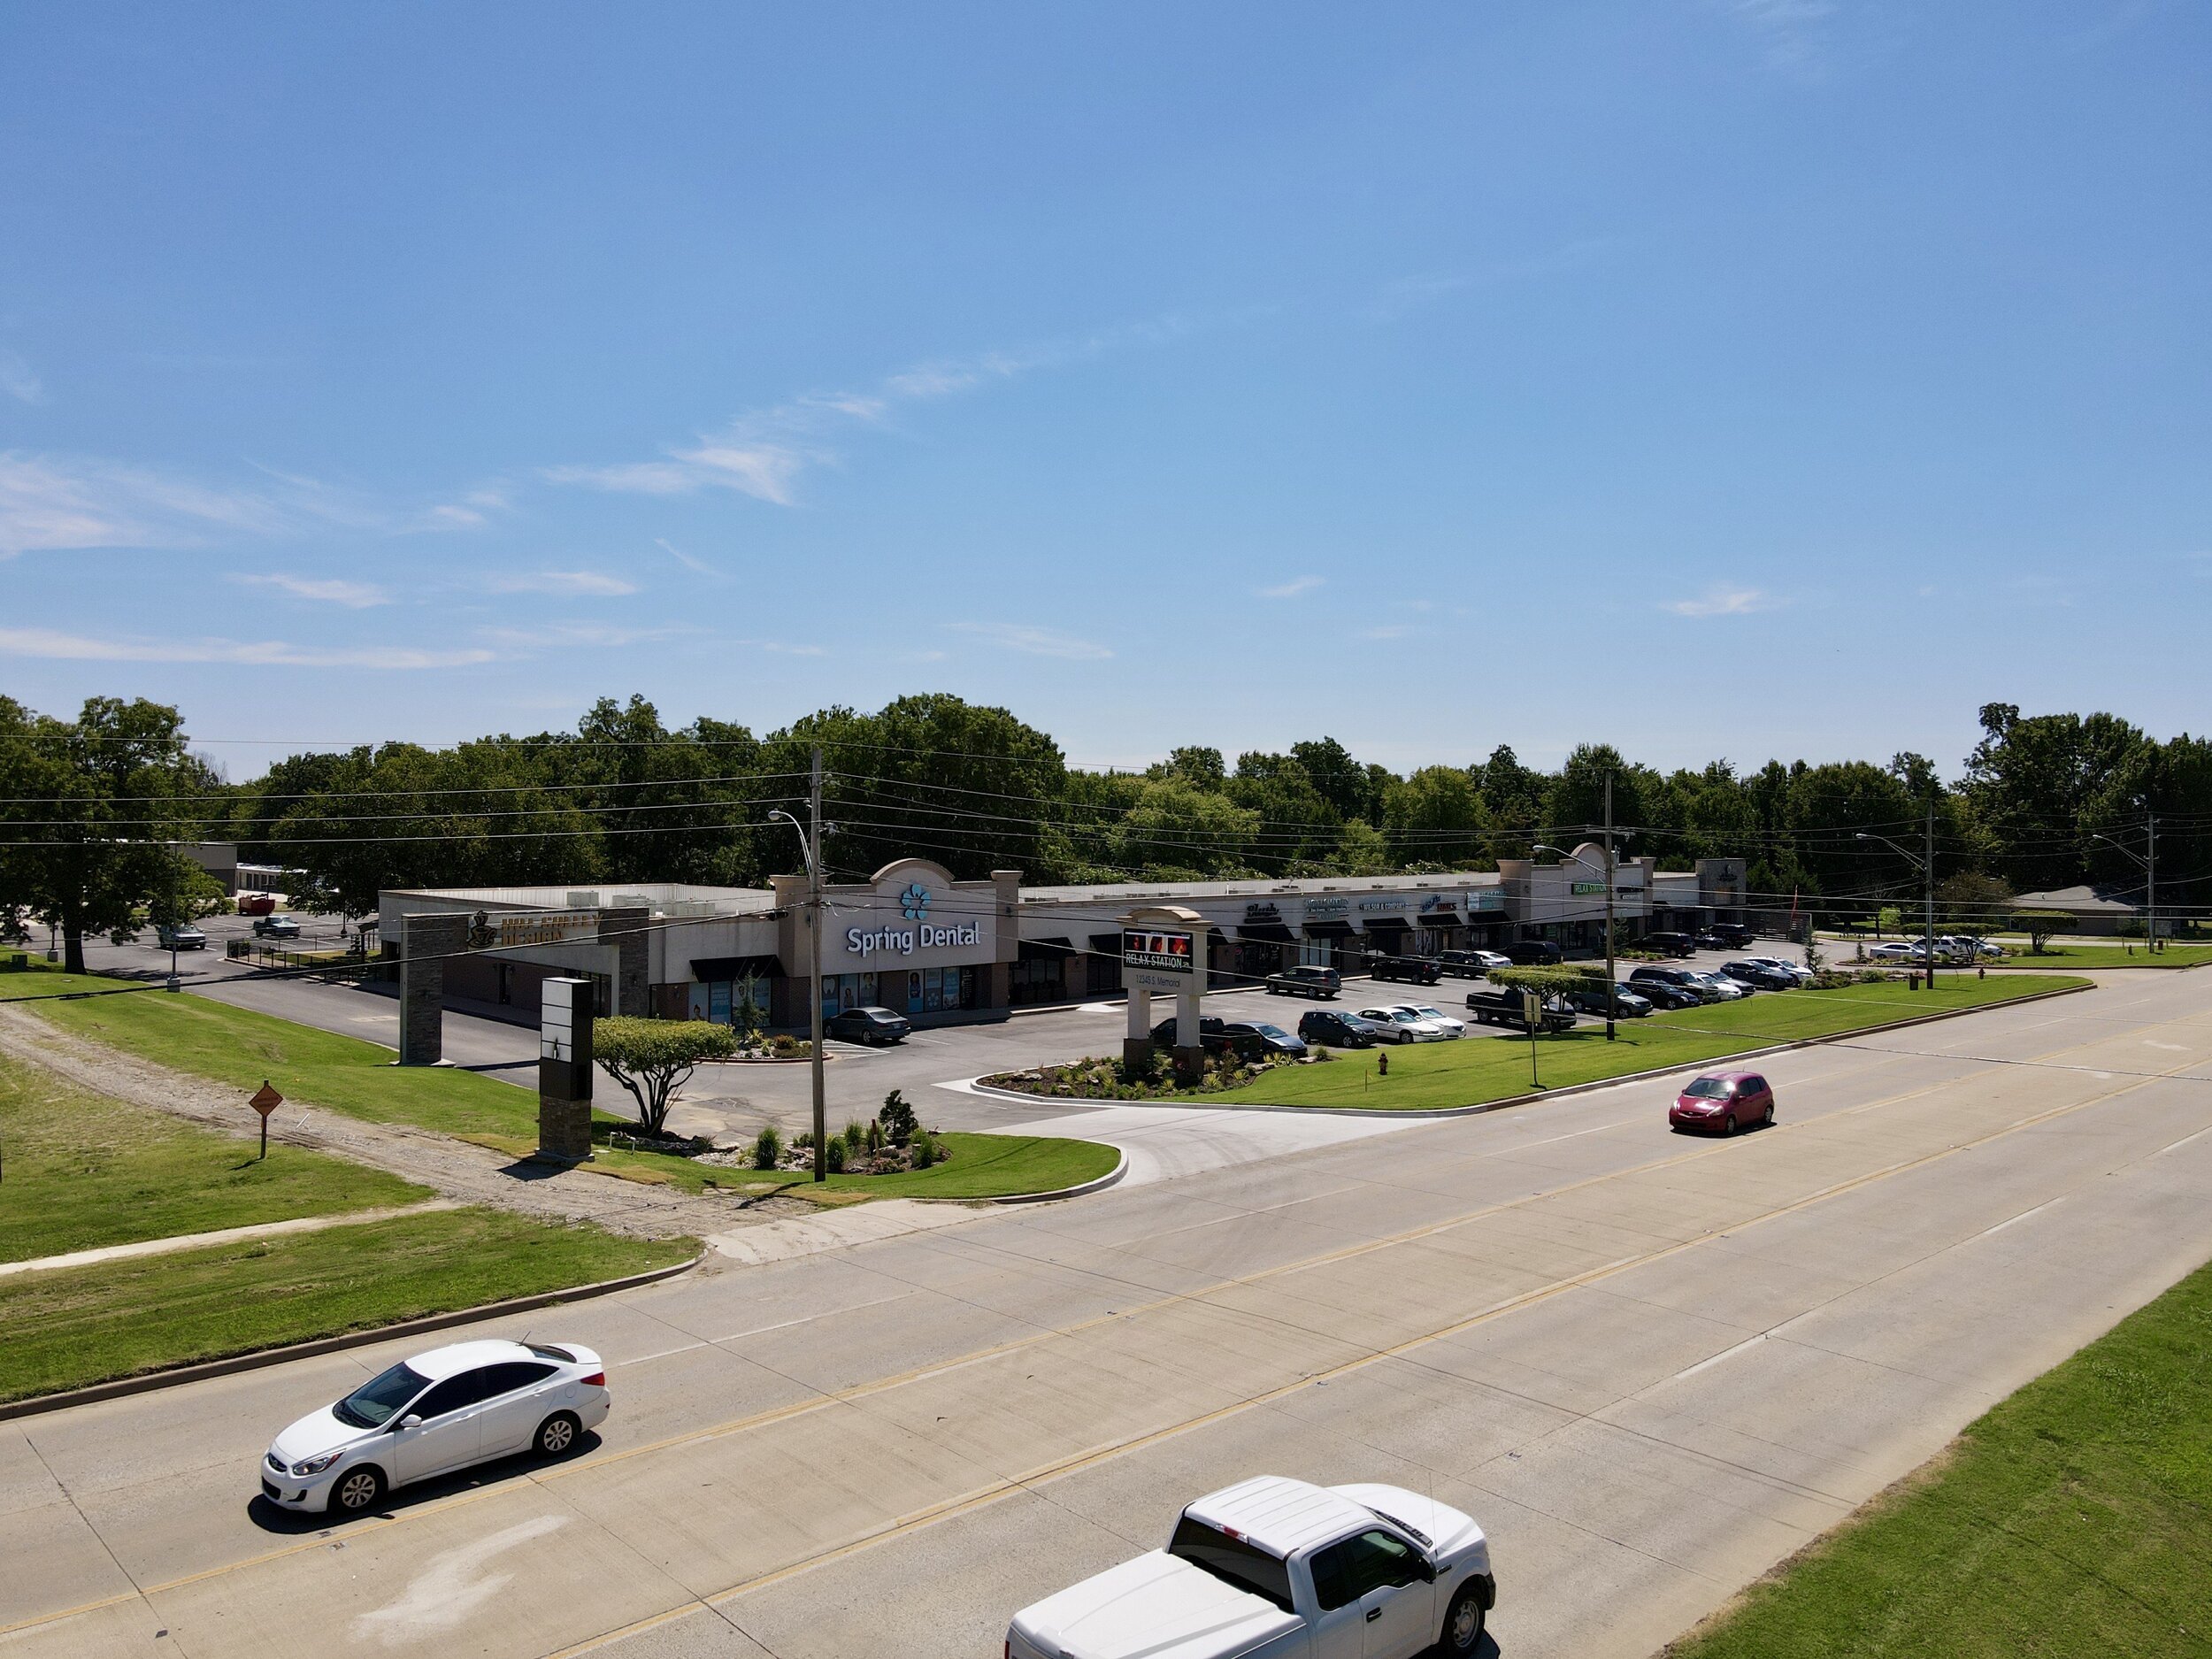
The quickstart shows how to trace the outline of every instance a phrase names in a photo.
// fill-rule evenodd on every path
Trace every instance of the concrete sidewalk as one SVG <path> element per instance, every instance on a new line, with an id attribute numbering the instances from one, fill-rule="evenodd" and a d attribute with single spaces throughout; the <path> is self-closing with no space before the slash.
<path id="1" fill-rule="evenodd" d="M 338 1226 L 357 1225 L 460 1208 L 455 1200 L 435 1199 L 407 1206 L 388 1207 L 263 1224 L 133 1242 L 0 1264 L 0 1277 L 35 1271 L 53 1271 L 167 1254 L 250 1240 L 308 1233 Z"/>

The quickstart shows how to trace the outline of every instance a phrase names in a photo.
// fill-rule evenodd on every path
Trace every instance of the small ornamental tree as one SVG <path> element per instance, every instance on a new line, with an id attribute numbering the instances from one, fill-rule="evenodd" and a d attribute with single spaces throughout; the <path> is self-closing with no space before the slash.
<path id="1" fill-rule="evenodd" d="M 2051 934 L 2074 931 L 2078 925 L 2077 918 L 2069 912 L 2047 910 L 2022 910 L 2015 913 L 2011 918 L 2012 928 L 2029 934 L 2031 954 L 2042 955 Z"/>
<path id="2" fill-rule="evenodd" d="M 637 1101 L 641 1127 L 649 1134 L 664 1134 L 670 1099 L 702 1060 L 726 1056 L 734 1051 L 736 1039 L 727 1026 L 710 1021 L 672 1021 L 631 1017 L 614 1017 L 595 1021 L 594 1028 L 595 1059 Z"/>
<path id="3" fill-rule="evenodd" d="M 1546 999 L 1595 986 L 1601 988 L 1605 983 L 1602 965 L 1557 964 L 1525 966 L 1492 970 L 1487 977 L 1494 984 L 1513 990 L 1534 991 Z"/>
<path id="4" fill-rule="evenodd" d="M 901 1091 L 894 1089 L 887 1096 L 877 1118 L 884 1135 L 893 1147 L 902 1148 L 908 1146 L 918 1127 L 917 1116 L 911 1105 L 905 1102 Z"/>

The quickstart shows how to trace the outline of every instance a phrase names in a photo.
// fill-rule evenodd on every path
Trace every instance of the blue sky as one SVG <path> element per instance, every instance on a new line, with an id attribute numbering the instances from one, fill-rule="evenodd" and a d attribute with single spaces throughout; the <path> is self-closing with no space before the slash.
<path id="1" fill-rule="evenodd" d="M 601 693 L 771 727 L 811 708 L 937 688 L 1015 708 L 1087 764 L 1141 764 L 1180 741 L 1268 749 L 1325 732 L 1396 768 L 1515 748 L 1541 763 L 1595 739 L 1659 764 L 1926 752 L 1955 767 L 1983 702 L 2115 710 L 2162 734 L 2207 725 L 2199 652 L 2212 607 L 2210 16 L 2190 4 L 1718 0 L 1369 7 L 56 7 L 12 3 L 0 24 L 0 690 L 57 712 L 98 691 L 174 700 L 237 777 L 289 745 L 559 728 Z"/>

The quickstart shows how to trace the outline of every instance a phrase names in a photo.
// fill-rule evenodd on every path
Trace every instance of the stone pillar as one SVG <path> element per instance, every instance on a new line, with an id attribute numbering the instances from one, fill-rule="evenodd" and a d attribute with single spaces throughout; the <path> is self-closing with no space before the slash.
<path id="1" fill-rule="evenodd" d="M 1123 979 L 1130 995 L 1131 1022 L 1125 1056 L 1133 1056 L 1140 1033 L 1147 1038 L 1147 1060 L 1149 1056 L 1148 1030 L 1150 995 L 1156 991 L 1174 996 L 1177 1025 L 1171 1060 L 1179 1080 L 1192 1080 L 1202 1071 L 1203 1050 L 1201 1044 L 1200 1010 L 1206 986 L 1210 928 L 1203 918 L 1182 906 L 1141 906 L 1123 916 Z"/>
<path id="2" fill-rule="evenodd" d="M 1142 1070 L 1149 1065 L 1153 1052 L 1150 1033 L 1150 992 L 1143 987 L 1132 987 L 1128 993 L 1128 1020 L 1124 1046 L 1124 1064 L 1133 1070 Z"/>
<path id="3" fill-rule="evenodd" d="M 402 920 L 399 1064 L 432 1065 L 442 1064 L 442 1009 L 445 958 L 466 949 L 472 918 L 467 912 L 408 915 Z"/>
<path id="4" fill-rule="evenodd" d="M 594 985 L 588 979 L 548 978 L 542 984 L 538 1160 L 571 1164 L 592 1158 L 590 1126 L 595 1071 L 593 1038 L 595 1014 Z"/>
<path id="5" fill-rule="evenodd" d="M 616 961 L 611 1003 L 612 1012 L 620 1016 L 649 1017 L 650 910 L 644 908 L 605 909 L 599 911 L 597 937 L 602 944 L 614 947 Z"/>

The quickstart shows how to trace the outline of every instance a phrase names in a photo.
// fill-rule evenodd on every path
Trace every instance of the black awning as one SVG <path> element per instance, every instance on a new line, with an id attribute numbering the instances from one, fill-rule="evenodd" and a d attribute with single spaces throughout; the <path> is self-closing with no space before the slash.
<path id="1" fill-rule="evenodd" d="M 1279 921 L 1263 921 L 1240 926 L 1238 931 L 1240 941 L 1282 944 L 1295 943 L 1295 938 L 1287 926 Z"/>
<path id="2" fill-rule="evenodd" d="M 1087 936 L 1090 953 L 1118 957 L 1122 950 L 1123 934 L 1119 932 L 1095 933 Z"/>
<path id="3" fill-rule="evenodd" d="M 779 957 L 772 955 L 755 955 L 720 958 L 695 958 L 690 961 L 691 979 L 695 981 L 712 982 L 783 976 L 784 970 Z"/>
<path id="4" fill-rule="evenodd" d="M 1060 936 L 1038 940 L 1021 940 L 1018 944 L 1018 961 L 1060 960 L 1076 952 L 1066 936 Z"/>
<path id="5" fill-rule="evenodd" d="M 1375 933 L 1391 930 L 1401 932 L 1409 931 L 1410 925 L 1402 918 L 1389 917 L 1372 918 L 1367 922 L 1366 932 Z"/>
<path id="6" fill-rule="evenodd" d="M 1457 912 L 1449 910 L 1436 910 L 1420 918 L 1420 926 L 1435 928 L 1461 926 L 1464 924 Z"/>
<path id="7" fill-rule="evenodd" d="M 1350 937 L 1353 931 L 1348 920 L 1325 920 L 1307 921 L 1304 926 L 1304 932 L 1309 938 L 1340 939 Z"/>

